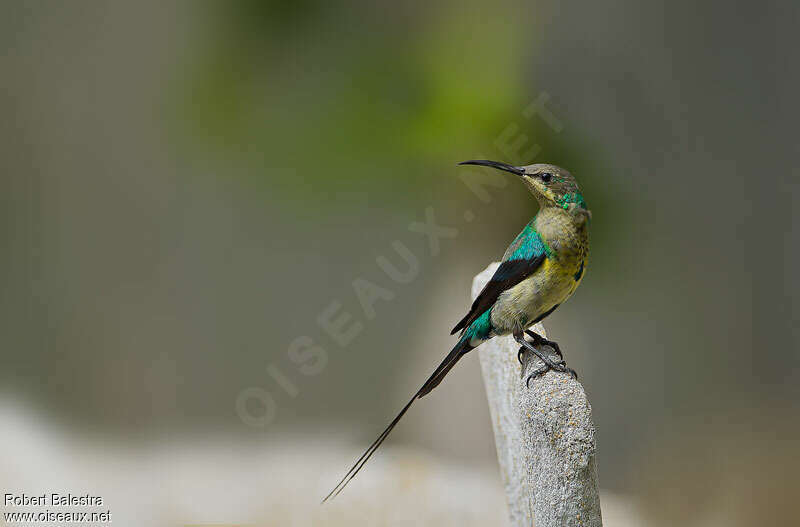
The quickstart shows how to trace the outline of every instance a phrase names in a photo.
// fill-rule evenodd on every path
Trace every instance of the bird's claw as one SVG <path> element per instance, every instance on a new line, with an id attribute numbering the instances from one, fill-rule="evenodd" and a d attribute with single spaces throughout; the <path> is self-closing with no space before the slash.
<path id="1" fill-rule="evenodd" d="M 531 380 L 541 376 L 551 370 L 553 370 L 563 373 L 569 373 L 574 379 L 578 379 L 578 374 L 573 369 L 568 366 L 559 348 L 557 343 L 546 339 L 533 331 L 528 330 L 524 331 L 533 339 L 533 342 L 529 342 L 522 333 L 514 333 L 514 339 L 521 345 L 517 354 L 517 359 L 522 365 L 522 356 L 527 350 L 536 355 L 543 364 L 532 372 L 525 381 L 525 385 L 530 389 Z M 542 349 L 545 346 L 552 349 L 555 355 L 547 352 Z M 559 360 L 554 360 L 557 354 Z"/>
<path id="2" fill-rule="evenodd" d="M 545 338 L 530 330 L 526 330 L 526 334 L 532 338 L 531 346 L 536 347 L 535 353 L 544 364 L 532 372 L 526 379 L 526 386 L 530 389 L 530 381 L 541 376 L 551 370 L 570 374 L 573 378 L 577 380 L 578 376 L 574 369 L 568 367 L 558 344 Z M 523 365 L 522 357 L 525 352 L 530 350 L 525 344 L 519 348 L 517 359 Z M 552 358 L 545 352 L 540 349 L 543 346 L 550 347 L 558 357 L 557 361 Z"/>
<path id="3" fill-rule="evenodd" d="M 530 381 L 539 377 L 551 370 L 560 371 L 558 372 L 569 373 L 576 381 L 578 378 L 577 372 L 574 369 L 567 367 L 563 361 L 558 363 L 553 363 L 559 367 L 555 368 L 546 364 L 540 367 L 535 370 L 527 377 L 526 382 L 526 386 L 530 389 Z"/>

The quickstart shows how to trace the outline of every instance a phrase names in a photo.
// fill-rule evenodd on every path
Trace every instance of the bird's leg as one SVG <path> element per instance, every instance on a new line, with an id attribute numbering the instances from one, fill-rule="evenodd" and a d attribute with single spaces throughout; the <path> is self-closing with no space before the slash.
<path id="1" fill-rule="evenodd" d="M 532 352 L 550 368 L 559 371 L 566 371 L 563 364 L 554 362 L 546 353 L 535 347 L 536 341 L 533 343 L 527 341 L 522 333 L 515 333 L 514 336 L 515 341 L 522 345 L 521 351 L 527 350 Z M 537 337 L 541 338 L 538 334 Z"/>
<path id="2" fill-rule="evenodd" d="M 525 332 L 533 338 L 532 345 L 536 346 L 540 345 L 544 340 L 541 336 L 529 330 Z M 518 351 L 518 361 L 520 365 L 524 365 L 523 362 L 522 357 L 527 349 L 525 346 L 521 346 Z"/>
<path id="3" fill-rule="evenodd" d="M 533 338 L 533 345 L 545 345 L 549 346 L 556 352 L 563 362 L 564 358 L 559 346 L 557 342 L 549 340 L 536 333 L 532 330 L 529 329 L 524 332 Z"/>
<path id="4" fill-rule="evenodd" d="M 534 371 L 526 380 L 526 385 L 529 387 L 530 380 L 543 374 L 552 369 L 556 371 L 568 373 L 577 379 L 577 373 L 566 365 L 563 361 L 556 363 L 545 353 L 526 340 L 523 333 L 520 332 L 513 335 L 516 342 L 521 344 L 520 352 L 528 350 L 534 353 L 544 364 L 544 366 Z M 537 335 L 543 341 L 542 337 Z"/>
<path id="5" fill-rule="evenodd" d="M 535 346 L 548 345 L 554 350 L 561 360 L 561 364 L 565 364 L 563 355 L 557 342 L 546 339 L 534 331 L 529 329 L 524 332 L 532 338 L 532 344 Z M 527 348 L 521 347 L 518 352 L 518 361 L 523 365 L 522 356 Z"/>

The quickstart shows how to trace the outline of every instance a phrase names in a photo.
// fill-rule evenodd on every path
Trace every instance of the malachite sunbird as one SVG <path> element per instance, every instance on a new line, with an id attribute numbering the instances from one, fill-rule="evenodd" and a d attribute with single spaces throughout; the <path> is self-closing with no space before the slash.
<path id="1" fill-rule="evenodd" d="M 361 469 L 416 400 L 430 393 L 442 380 L 460 358 L 484 342 L 496 336 L 511 334 L 521 346 L 518 359 L 526 349 L 536 354 L 545 365 L 533 375 L 541 374 L 550 369 L 573 374 L 562 359 L 557 362 L 535 347 L 547 343 L 561 356 L 558 345 L 527 329 L 549 315 L 575 292 L 585 273 L 589 248 L 588 226 L 591 215 L 574 177 L 566 170 L 551 164 L 537 164 L 518 166 L 487 160 L 471 160 L 459 164 L 486 166 L 517 174 L 539 202 L 539 211 L 507 248 L 501 264 L 472 305 L 468 313 L 456 324 L 450 334 L 461 333 L 455 346 L 411 399 L 322 502 L 337 495 Z M 525 339 L 525 333 L 532 338 L 532 343 Z"/>

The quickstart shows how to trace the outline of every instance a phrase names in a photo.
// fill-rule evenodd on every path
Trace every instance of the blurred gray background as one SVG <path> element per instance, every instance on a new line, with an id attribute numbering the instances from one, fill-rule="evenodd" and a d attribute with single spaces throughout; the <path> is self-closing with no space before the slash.
<path id="1" fill-rule="evenodd" d="M 798 469 L 800 362 L 798 351 L 798 172 L 797 168 L 798 6 L 783 3 L 675 2 L 347 2 L 249 0 L 233 2 L 1 2 L 0 9 L 2 92 L 0 99 L 0 286 L 0 397 L 70 437 L 128 448 L 205 437 L 213 448 L 269 453 L 307 442 L 333 460 L 317 471 L 317 492 L 331 486 L 452 346 L 449 330 L 468 306 L 471 278 L 496 259 L 537 208 L 517 180 L 455 168 L 458 161 L 482 157 L 517 163 L 552 162 L 569 168 L 579 180 L 593 214 L 591 263 L 580 291 L 544 323 L 584 382 L 595 412 L 601 487 L 633 503 L 653 525 L 740 525 L 788 523 L 790 505 L 800 490 L 790 471 Z M 468 357 L 435 393 L 416 406 L 388 442 L 450 465 L 487 471 L 490 485 L 498 486 L 490 421 L 476 357 Z M 382 255 L 402 268 L 396 240 L 417 258 L 420 271 L 405 285 L 390 280 L 375 260 Z M 316 320 L 333 303 L 353 317 L 345 326 L 361 330 L 342 346 Z M 408 228 L 430 209 L 439 224 L 459 230 L 432 254 L 426 237 Z M 365 313 L 352 284 L 360 278 L 383 288 L 372 313 Z M 288 351 L 299 336 L 323 348 L 303 369 Z M 464 176 L 489 178 L 487 203 L 464 184 Z M 544 102 L 548 114 L 526 112 L 534 101 Z"/>

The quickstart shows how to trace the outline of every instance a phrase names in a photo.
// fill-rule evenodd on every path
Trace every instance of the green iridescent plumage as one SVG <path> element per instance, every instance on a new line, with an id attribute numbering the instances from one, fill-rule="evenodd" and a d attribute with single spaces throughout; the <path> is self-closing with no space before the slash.
<path id="1" fill-rule="evenodd" d="M 544 242 L 539 234 L 533 226 L 535 219 L 528 223 L 507 249 L 503 259 L 504 261 L 509 260 L 530 259 L 542 256 L 543 255 L 550 256 L 552 252 L 549 246 Z"/>
<path id="2" fill-rule="evenodd" d="M 569 172 L 554 165 L 538 164 L 519 167 L 497 162 L 480 160 L 463 163 L 491 167 L 517 174 L 536 198 L 541 210 L 522 230 L 509 246 L 495 273 L 477 297 L 466 315 L 456 324 L 451 333 L 461 332 L 458 342 L 406 405 L 323 501 L 339 493 L 360 470 L 408 410 L 415 400 L 426 395 L 438 385 L 460 358 L 485 341 L 496 336 L 512 334 L 515 340 L 526 349 L 539 353 L 531 343 L 525 340 L 525 330 L 548 316 L 573 293 L 584 276 L 588 253 L 588 225 L 591 214 L 574 178 Z M 548 367 L 564 372 L 569 371 L 565 364 L 545 361 L 546 357 L 539 355 Z"/>
<path id="3" fill-rule="evenodd" d="M 470 325 L 464 332 L 461 340 L 468 342 L 474 339 L 483 340 L 487 339 L 491 333 L 492 329 L 490 317 L 491 317 L 491 308 L 487 310 L 473 322 Z"/>
<path id="4" fill-rule="evenodd" d="M 573 193 L 568 193 L 556 200 L 556 204 L 560 206 L 565 209 L 568 209 L 571 204 L 575 204 L 583 209 L 587 209 L 587 206 L 583 196 L 578 192 Z"/>

